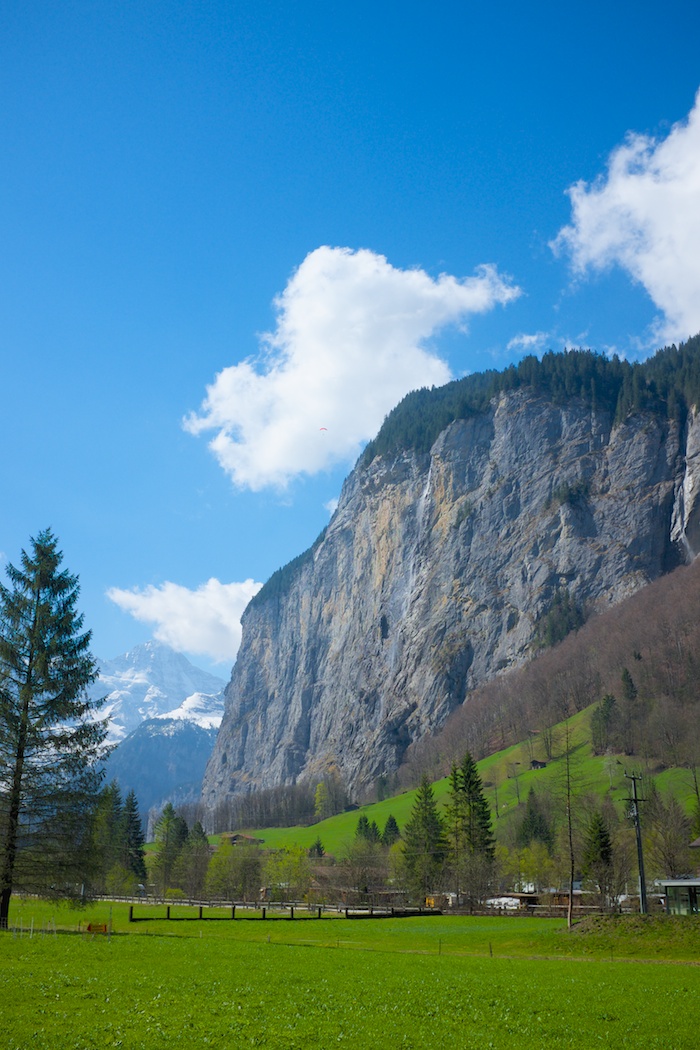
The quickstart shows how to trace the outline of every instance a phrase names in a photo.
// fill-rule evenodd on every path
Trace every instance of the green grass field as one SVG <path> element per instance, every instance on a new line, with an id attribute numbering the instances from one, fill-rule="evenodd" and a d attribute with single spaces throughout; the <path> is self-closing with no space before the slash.
<path id="1" fill-rule="evenodd" d="M 446 1039 L 455 1048 L 621 1047 L 696 1050 L 700 1017 L 700 925 L 695 919 L 596 918 L 569 932 L 561 921 L 535 918 L 422 917 L 398 920 L 350 921 L 341 918 L 303 921 L 167 922 L 161 919 L 129 925 L 125 906 L 101 904 L 81 912 L 37 901 L 14 902 L 10 922 L 23 930 L 0 936 L 0 1044 L 3 1050 L 178 1047 L 363 1048 L 436 1048 Z M 109 937 L 66 932 L 110 919 L 114 933 Z"/>
<path id="2" fill-rule="evenodd" d="M 541 741 L 536 736 L 532 741 L 515 745 L 495 753 L 477 763 L 493 817 L 506 817 L 518 806 L 518 796 L 524 802 L 530 789 L 556 788 L 562 772 L 562 758 L 556 757 L 547 763 L 547 769 L 530 770 L 531 757 L 544 761 L 546 757 Z M 246 829 L 246 833 L 263 841 L 265 850 L 296 846 L 309 848 L 319 836 L 327 853 L 340 854 L 352 842 L 360 814 L 364 814 L 382 830 L 390 813 L 403 829 L 414 806 L 416 790 L 409 790 L 389 799 L 340 814 L 309 826 L 278 828 Z M 592 705 L 554 728 L 555 755 L 559 753 L 567 724 L 574 749 L 573 770 L 578 793 L 592 792 L 603 797 L 610 789 L 621 813 L 630 791 L 630 783 L 624 777 L 625 768 L 639 769 L 639 761 L 623 756 L 603 757 L 594 755 L 590 742 L 590 716 L 596 705 Z M 672 793 L 690 814 L 696 801 L 689 770 L 672 768 L 660 772 L 654 777 L 659 791 Z M 448 777 L 434 783 L 434 794 L 438 802 L 447 800 L 449 789 Z"/>

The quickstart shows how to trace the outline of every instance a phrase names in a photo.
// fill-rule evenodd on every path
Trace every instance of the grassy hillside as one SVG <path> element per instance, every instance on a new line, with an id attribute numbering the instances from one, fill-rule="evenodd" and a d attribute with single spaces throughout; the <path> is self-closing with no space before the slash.
<path id="1" fill-rule="evenodd" d="M 572 767 L 579 793 L 603 796 L 609 792 L 621 814 L 632 787 L 624 776 L 625 770 L 653 774 L 658 789 L 663 793 L 672 792 L 690 814 L 695 799 L 690 772 L 684 769 L 670 768 L 656 774 L 637 758 L 620 755 L 597 756 L 593 754 L 590 739 L 590 720 L 595 704 L 556 726 L 553 731 L 555 757 L 542 769 L 530 769 L 531 759 L 546 761 L 542 740 L 538 736 L 493 754 L 479 762 L 478 766 L 496 828 L 496 821 L 505 818 L 518 807 L 518 797 L 524 803 L 531 786 L 538 791 L 549 788 L 555 791 L 563 775 L 562 747 L 567 734 L 573 749 Z M 408 790 L 394 797 L 341 814 L 309 826 L 281 828 L 246 829 L 246 833 L 264 841 L 266 850 L 298 845 L 308 849 L 319 836 L 327 853 L 338 853 L 353 840 L 359 816 L 364 814 L 382 830 L 390 813 L 402 829 L 409 817 L 415 800 L 416 790 Z M 435 797 L 444 803 L 448 793 L 448 778 L 443 778 L 434 784 Z"/>

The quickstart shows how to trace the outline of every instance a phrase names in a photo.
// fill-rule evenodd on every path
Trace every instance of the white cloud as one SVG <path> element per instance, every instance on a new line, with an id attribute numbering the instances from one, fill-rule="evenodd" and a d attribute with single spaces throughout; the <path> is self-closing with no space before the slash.
<path id="1" fill-rule="evenodd" d="M 250 579 L 240 583 L 224 584 L 213 578 L 194 590 L 167 581 L 158 587 L 151 585 L 143 589 L 125 590 L 111 587 L 106 595 L 121 608 L 139 621 L 157 625 L 153 636 L 180 652 L 205 654 L 217 662 L 232 662 L 237 654 L 241 636 L 240 618 L 247 604 L 263 585 Z"/>
<path id="2" fill-rule="evenodd" d="M 269 485 L 283 487 L 300 473 L 313 474 L 356 457 L 364 443 L 375 434 L 387 412 L 412 388 L 443 384 L 452 377 L 448 365 L 425 345 L 438 330 L 450 324 L 464 324 L 471 314 L 482 313 L 516 298 L 521 291 L 491 265 L 481 266 L 473 277 L 461 279 L 442 273 L 436 280 L 420 269 L 402 270 L 392 267 L 385 258 L 370 251 L 323 247 L 310 253 L 290 279 L 283 293 L 275 299 L 276 329 L 262 337 L 260 356 L 223 369 L 209 387 L 199 413 L 188 416 L 183 425 L 192 434 L 215 430 L 210 447 L 236 486 L 258 490 Z"/>
<path id="3" fill-rule="evenodd" d="M 581 180 L 568 190 L 572 205 L 572 223 L 562 229 L 550 246 L 557 253 L 569 251 L 575 273 L 583 276 L 589 269 L 600 270 L 618 264 L 643 286 L 662 315 L 655 324 L 655 336 L 665 340 L 684 339 L 700 330 L 700 113 L 700 91 L 688 119 L 675 125 L 664 140 L 632 133 L 610 156 L 606 173 L 589 186 Z"/>
<path id="4" fill-rule="evenodd" d="M 548 333 L 539 331 L 531 334 L 521 333 L 513 337 L 508 343 L 506 349 L 510 351 L 513 350 L 521 350 L 530 353 L 536 353 L 541 350 L 550 338 Z"/>
<path id="5" fill-rule="evenodd" d="M 338 498 L 332 498 L 322 505 L 328 512 L 331 517 L 335 512 L 338 506 L 339 502 Z"/>

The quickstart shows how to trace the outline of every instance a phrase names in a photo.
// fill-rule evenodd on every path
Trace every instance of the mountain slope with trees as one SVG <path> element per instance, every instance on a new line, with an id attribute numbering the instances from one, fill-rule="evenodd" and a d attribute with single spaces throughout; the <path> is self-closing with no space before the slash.
<path id="1" fill-rule="evenodd" d="M 203 799 L 211 809 L 233 796 L 307 780 L 316 784 L 330 768 L 337 769 L 350 796 L 361 800 L 398 769 L 413 744 L 432 735 L 486 682 L 523 663 L 598 612 L 609 608 L 694 556 L 700 548 L 700 421 L 695 409 L 700 371 L 700 339 L 665 350 L 641 366 L 581 351 L 528 359 L 498 375 L 490 373 L 410 396 L 390 416 L 345 483 L 337 511 L 317 543 L 259 592 L 244 614 L 242 643 L 226 696 L 226 712 L 204 780 Z"/>

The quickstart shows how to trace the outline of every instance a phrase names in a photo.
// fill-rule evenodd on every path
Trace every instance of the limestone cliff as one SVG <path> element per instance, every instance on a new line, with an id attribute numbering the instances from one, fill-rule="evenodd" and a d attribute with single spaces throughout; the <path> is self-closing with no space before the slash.
<path id="1" fill-rule="evenodd" d="M 350 474 L 326 533 L 305 559 L 300 559 L 281 587 L 264 589 L 244 613 L 242 645 L 227 692 L 224 720 L 204 779 L 203 798 L 210 806 L 235 793 L 320 775 L 328 766 L 337 765 L 351 790 L 360 795 L 379 775 L 396 769 L 408 744 L 439 726 L 475 685 L 528 657 L 538 623 L 562 588 L 588 613 L 620 600 L 696 552 L 700 544 L 700 423 L 694 411 L 675 422 L 662 413 L 639 412 L 615 427 L 612 414 L 574 398 L 561 405 L 523 389 L 497 394 L 484 411 L 446 425 L 428 453 L 404 451 L 379 456 Z"/>

